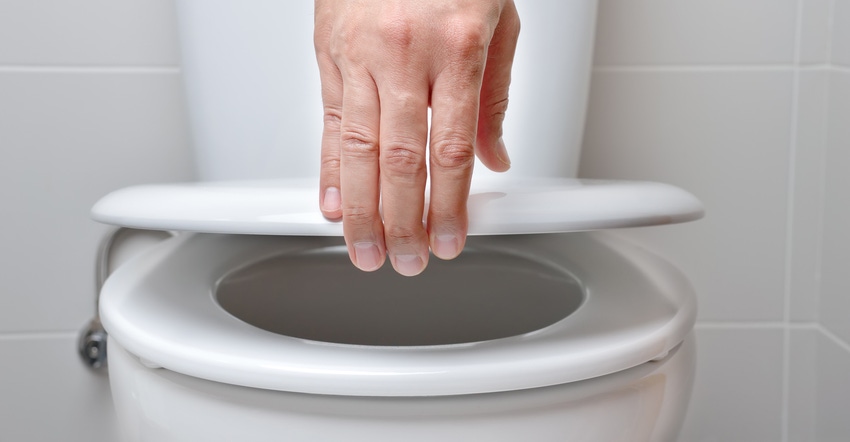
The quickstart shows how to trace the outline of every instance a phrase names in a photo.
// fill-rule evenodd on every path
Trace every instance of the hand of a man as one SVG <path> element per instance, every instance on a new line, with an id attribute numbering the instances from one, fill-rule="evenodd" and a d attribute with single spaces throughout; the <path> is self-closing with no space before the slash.
<path id="1" fill-rule="evenodd" d="M 468 226 L 466 205 L 475 155 L 490 169 L 504 172 L 510 165 L 501 134 L 507 103 L 510 74 L 520 23 L 512 0 L 315 0 L 315 46 L 321 75 L 324 118 L 320 188 L 320 207 L 327 219 L 342 219 L 345 239 L 352 262 L 366 272 L 380 268 L 387 254 L 397 273 L 410 276 L 420 273 L 428 265 L 429 247 L 438 258 L 453 259 L 464 247 Z M 431 173 L 430 206 L 423 226 L 426 174 Z M 432 113 L 430 129 L 427 116 L 429 105 Z"/>

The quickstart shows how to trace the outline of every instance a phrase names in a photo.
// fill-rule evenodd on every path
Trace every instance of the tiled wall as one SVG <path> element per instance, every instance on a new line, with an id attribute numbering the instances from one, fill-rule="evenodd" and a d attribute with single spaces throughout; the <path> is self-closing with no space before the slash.
<path id="1" fill-rule="evenodd" d="M 850 283 L 843 277 L 850 265 L 850 206 L 846 202 L 850 179 L 850 0 L 601 0 L 597 55 L 582 171 L 585 176 L 649 179 L 671 182 L 691 190 L 705 201 L 709 216 L 695 224 L 621 232 L 676 262 L 690 275 L 701 297 L 698 382 L 682 441 L 834 441 L 850 439 L 850 319 Z M 193 178 L 180 88 L 172 0 L 0 0 L 0 200 L 4 201 L 0 245 L 0 441 L 114 441 L 107 380 L 84 369 L 74 352 L 76 335 L 93 311 L 93 254 L 104 229 L 88 221 L 87 209 L 104 192 L 133 183 Z"/>
<path id="2" fill-rule="evenodd" d="M 706 204 L 707 218 L 695 224 L 624 231 L 620 233 L 674 260 L 691 278 L 700 296 L 698 379 L 681 441 L 850 441 L 850 317 L 850 283 L 845 276 L 850 265 L 850 204 L 846 204 L 850 191 L 850 31 L 850 0 L 705 0 L 686 2 L 671 0 L 601 0 L 594 76 L 581 172 L 584 177 L 649 179 L 675 183 L 697 194 Z"/>
<path id="3" fill-rule="evenodd" d="M 821 255 L 821 293 L 818 312 L 822 330 L 818 343 L 818 360 L 815 368 L 817 411 L 816 440 L 842 441 L 850 439 L 850 421 L 846 412 L 850 407 L 850 328 L 850 283 L 847 278 L 850 265 L 850 206 L 847 199 L 850 192 L 850 86 L 850 0 L 834 0 L 834 15 L 831 55 L 832 68 L 829 72 L 828 127 L 825 175 L 823 225 Z"/>
<path id="4" fill-rule="evenodd" d="M 77 334 L 94 313 L 94 253 L 105 228 L 89 221 L 88 210 L 97 198 L 116 188 L 140 182 L 185 180 L 194 177 L 182 102 L 172 1 L 164 0 L 111 1 L 107 0 L 0 0 L 0 212 L 0 419 L 0 441 L 114 441 L 107 377 L 88 372 L 75 353 Z"/>

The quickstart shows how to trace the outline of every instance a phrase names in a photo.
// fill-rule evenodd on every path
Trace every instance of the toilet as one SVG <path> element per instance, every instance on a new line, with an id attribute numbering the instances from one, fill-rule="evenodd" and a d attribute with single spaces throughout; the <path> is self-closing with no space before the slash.
<path id="1" fill-rule="evenodd" d="M 517 5 L 523 24 L 504 136 L 514 165 L 502 176 L 477 165 L 469 199 L 470 235 L 462 255 L 451 262 L 432 259 L 424 273 L 411 279 L 397 275 L 388 264 L 372 274 L 359 271 L 349 262 L 340 224 L 325 220 L 318 209 L 318 152 L 321 129 L 321 104 L 312 44 L 312 3 L 271 0 L 177 0 L 187 101 L 201 182 L 147 185 L 120 189 L 103 197 L 91 210 L 94 220 L 120 227 L 103 252 L 112 264 L 99 295 L 100 320 L 108 333 L 109 377 L 122 438 L 128 441 L 589 441 L 675 441 L 686 412 L 694 376 L 696 299 L 688 280 L 671 263 L 617 236 L 613 229 L 687 222 L 702 217 L 702 204 L 689 192 L 663 183 L 575 180 L 590 73 L 596 0 L 543 0 Z"/>

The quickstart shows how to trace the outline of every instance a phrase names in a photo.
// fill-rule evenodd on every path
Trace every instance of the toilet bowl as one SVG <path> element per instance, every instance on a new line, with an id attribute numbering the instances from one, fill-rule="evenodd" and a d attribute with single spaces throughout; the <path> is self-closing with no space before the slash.
<path id="1" fill-rule="evenodd" d="M 322 218 L 317 206 L 318 150 L 322 119 L 309 117 L 301 106 L 319 106 L 318 85 L 310 41 L 311 5 L 273 0 L 178 0 L 188 101 L 202 182 L 131 187 L 107 195 L 92 208 L 94 220 L 126 228 L 173 232 L 166 240 L 124 250 L 125 259 L 108 277 L 100 293 L 100 317 L 109 335 L 110 381 L 121 432 L 128 441 L 394 441 L 398 440 L 499 441 L 674 441 L 683 421 L 693 381 L 696 302 L 691 286 L 673 264 L 618 237 L 611 229 L 686 222 L 702 217 L 702 206 L 693 195 L 663 183 L 572 180 L 577 164 L 589 72 L 595 0 L 543 0 L 519 7 L 524 27 L 515 67 L 511 116 L 505 129 L 507 146 L 535 146 L 511 152 L 514 170 L 502 178 L 476 168 L 469 199 L 469 237 L 462 255 L 451 262 L 432 259 L 424 273 L 411 279 L 396 275 L 389 266 L 372 273 L 359 272 L 349 262 L 340 225 Z"/>
<path id="2" fill-rule="evenodd" d="M 273 440 L 474 440 L 513 441 L 532 436 L 537 441 L 665 441 L 674 440 L 687 407 L 694 366 L 693 342 L 689 335 L 694 320 L 695 300 L 687 281 L 668 263 L 611 235 L 592 233 L 473 237 L 458 262 L 436 262 L 419 278 L 403 278 L 387 268 L 370 275 L 351 268 L 341 238 L 244 236 L 188 232 L 141 253 L 111 275 L 104 289 L 100 311 L 110 335 L 110 379 L 119 418 L 128 440 L 177 441 Z"/>

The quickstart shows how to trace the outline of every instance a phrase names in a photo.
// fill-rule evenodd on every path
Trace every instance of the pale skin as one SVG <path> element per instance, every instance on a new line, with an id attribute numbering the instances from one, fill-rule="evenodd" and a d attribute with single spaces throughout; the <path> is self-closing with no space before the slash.
<path id="1" fill-rule="evenodd" d="M 315 46 L 321 77 L 324 114 L 320 184 L 320 207 L 325 217 L 341 221 L 351 262 L 363 271 L 375 271 L 383 265 L 387 256 L 397 273 L 408 276 L 420 274 L 428 265 L 429 249 L 439 259 L 457 258 L 465 244 L 468 227 L 466 204 L 476 155 L 487 168 L 503 172 L 511 166 L 502 137 L 502 126 L 507 106 L 511 71 L 520 22 L 512 0 L 315 0 Z M 429 173 L 431 182 L 429 211 L 424 214 L 425 184 Z M 427 114 L 430 105 L 432 116 L 429 128 Z"/>

